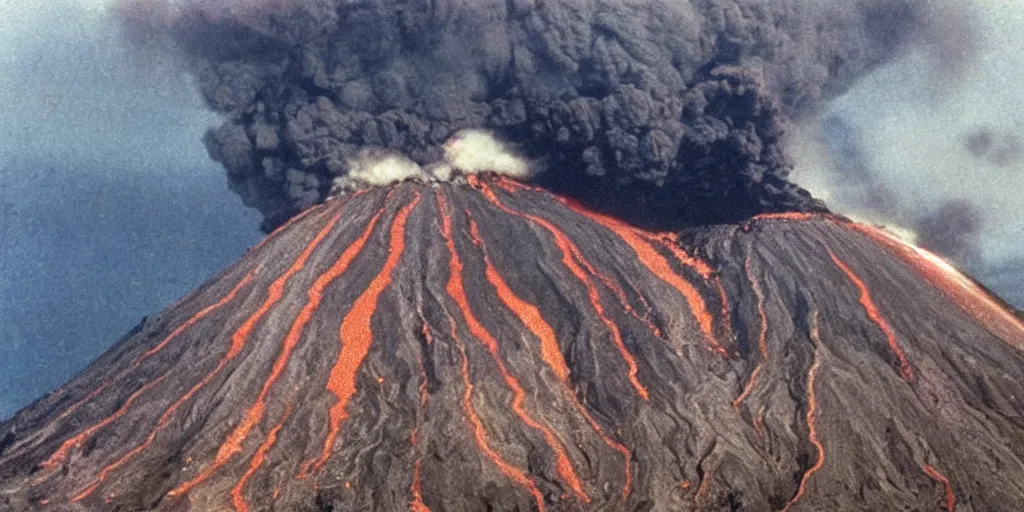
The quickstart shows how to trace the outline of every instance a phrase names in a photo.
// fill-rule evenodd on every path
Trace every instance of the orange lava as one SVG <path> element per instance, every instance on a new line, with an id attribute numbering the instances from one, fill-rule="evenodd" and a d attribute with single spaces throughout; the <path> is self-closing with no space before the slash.
<path id="1" fill-rule="evenodd" d="M 956 269 L 934 254 L 911 245 L 879 229 L 857 223 L 842 223 L 847 227 L 866 235 L 888 248 L 912 266 L 934 286 L 940 290 L 964 311 L 986 328 L 1018 350 L 1024 351 L 1024 322 L 1003 305 Z"/>
<path id="2" fill-rule="evenodd" d="M 759 221 L 773 220 L 784 221 L 804 221 L 813 219 L 817 214 L 802 212 L 779 212 L 777 213 L 763 213 L 755 216 L 750 220 Z"/>
<path id="3" fill-rule="evenodd" d="M 128 370 L 123 371 L 116 377 L 108 380 L 88 395 L 71 406 L 57 417 L 54 421 L 58 421 L 66 417 L 107 389 L 111 385 L 139 367 L 145 360 L 162 350 L 173 340 L 183 332 L 194 325 L 208 315 L 234 300 L 240 290 L 251 281 L 257 269 L 249 271 L 235 287 L 215 303 L 205 307 L 196 313 L 175 329 L 155 346 L 147 351 L 136 359 Z"/>
<path id="4" fill-rule="evenodd" d="M 285 422 L 292 412 L 292 407 L 290 403 L 284 413 L 281 419 L 269 432 L 266 438 L 256 451 L 251 460 L 248 468 L 231 491 L 232 503 L 236 511 L 241 512 L 248 512 L 249 508 L 248 504 L 243 495 L 244 488 L 248 482 L 264 462 L 266 455 L 276 442 L 278 434 L 283 427 Z M 276 490 L 274 495 L 276 498 Z"/>
<path id="5" fill-rule="evenodd" d="M 383 267 L 353 304 L 351 308 L 342 321 L 339 334 L 342 346 L 325 388 L 336 396 L 337 401 L 329 411 L 329 430 L 323 445 L 322 453 L 313 466 L 313 471 L 319 471 L 329 458 L 340 430 L 341 423 L 348 418 L 347 407 L 350 400 L 356 391 L 356 375 L 363 361 L 368 354 L 373 341 L 372 318 L 377 308 L 380 295 L 391 284 L 393 273 L 404 253 L 407 218 L 421 199 L 418 191 L 412 200 L 398 211 L 392 222 L 389 244 L 388 256 Z"/>
<path id="6" fill-rule="evenodd" d="M 628 368 L 628 378 L 639 395 L 645 400 L 649 399 L 649 394 L 646 388 L 638 381 L 638 367 L 635 359 L 625 346 L 619 328 L 606 314 L 600 299 L 600 293 L 581 265 L 586 266 L 591 274 L 596 274 L 592 266 L 586 261 L 578 247 L 558 228 L 552 223 L 540 217 L 511 209 L 502 203 L 495 193 L 486 184 L 481 184 L 480 189 L 490 202 L 506 213 L 523 218 L 545 229 L 553 236 L 555 244 L 562 254 L 562 263 L 587 289 L 589 300 L 597 315 L 601 321 L 610 332 L 612 340 Z M 475 223 L 471 224 L 475 231 Z"/>
<path id="7" fill-rule="evenodd" d="M 678 236 L 672 233 L 662 233 L 652 234 L 636 229 L 637 233 L 667 249 L 681 264 L 695 271 L 706 281 L 711 282 L 718 292 L 721 310 L 722 324 L 728 336 L 731 336 L 730 309 L 727 295 L 722 282 L 720 278 L 706 262 L 687 253 L 681 246 Z"/>
<path id="8" fill-rule="evenodd" d="M 954 512 L 956 507 L 956 495 L 948 478 L 936 469 L 930 465 L 926 464 L 922 466 L 923 471 L 931 478 L 939 482 L 944 486 L 945 494 L 945 499 L 944 499 L 947 512 Z"/>
<path id="9" fill-rule="evenodd" d="M 226 364 L 240 353 L 251 334 L 261 320 L 282 297 L 286 286 L 292 276 L 301 271 L 314 251 L 333 229 L 341 218 L 340 210 L 330 220 L 315 236 L 289 268 L 270 285 L 267 297 L 263 303 L 232 336 L 232 344 L 213 372 L 186 393 L 184 397 L 173 405 L 169 412 L 209 382 Z M 204 481 L 229 460 L 233 455 L 241 450 L 241 443 L 263 415 L 265 405 L 264 401 L 270 386 L 283 370 L 292 349 L 286 339 L 270 376 L 264 385 L 255 405 L 250 408 L 234 431 L 224 442 L 216 454 L 214 462 L 197 476 L 173 489 L 167 494 L 172 497 L 183 495 Z M 166 412 L 158 424 L 158 428 L 162 428 L 169 416 Z M 145 442 L 151 442 L 152 437 Z"/>
<path id="10" fill-rule="evenodd" d="M 502 472 L 512 480 L 525 488 L 534 498 L 539 511 L 545 511 L 544 499 L 536 485 L 527 477 L 525 473 L 509 464 L 493 449 L 489 445 L 486 430 L 472 404 L 472 395 L 473 385 L 470 377 L 469 362 L 465 347 L 458 337 L 454 320 L 450 318 L 451 332 L 452 339 L 458 348 L 461 358 L 461 371 L 464 387 L 462 403 L 467 419 L 472 427 L 477 446 Z M 457 264 L 461 273 L 461 263 L 453 252 L 453 272 Z"/>
<path id="11" fill-rule="evenodd" d="M 446 288 L 447 293 L 458 305 L 462 312 L 471 333 L 475 337 L 487 348 L 506 384 L 513 393 L 512 409 L 524 424 L 540 432 L 544 437 L 549 447 L 555 455 L 557 471 L 566 484 L 585 502 L 589 502 L 590 498 L 585 492 L 573 466 L 562 444 L 550 429 L 531 417 L 525 410 L 526 394 L 519 382 L 507 369 L 500 354 L 497 341 L 472 313 L 464 288 L 462 276 L 462 264 L 454 244 L 450 218 L 447 212 L 447 204 L 442 194 L 438 190 L 437 197 L 443 220 L 442 233 L 449 248 L 451 272 Z"/>
<path id="12" fill-rule="evenodd" d="M 421 462 L 419 458 L 417 458 L 414 464 L 413 475 L 413 479 L 411 487 L 412 500 L 409 505 L 412 512 L 430 512 L 430 509 L 423 502 L 421 486 Z"/>
<path id="13" fill-rule="evenodd" d="M 699 291 L 683 277 L 675 273 L 667 259 L 658 252 L 645 238 L 649 236 L 617 219 L 585 208 L 562 198 L 565 204 L 578 213 L 587 217 L 612 231 L 632 249 L 641 263 L 653 274 L 677 290 L 686 300 L 710 348 L 724 357 L 728 357 L 728 353 L 718 341 L 714 333 L 714 319 Z"/>
<path id="14" fill-rule="evenodd" d="M 850 281 L 859 290 L 860 296 L 859 301 L 869 318 L 886 336 L 890 349 L 900 362 L 900 371 L 903 379 L 910 384 L 914 378 L 913 370 L 909 363 L 903 350 L 896 338 L 895 333 L 882 316 L 874 302 L 866 285 L 857 275 L 854 271 L 835 255 L 832 251 L 828 250 L 830 256 L 836 265 L 840 268 Z"/>
<path id="15" fill-rule="evenodd" d="M 410 444 L 413 451 L 418 453 L 418 434 L 423 422 L 422 416 L 428 400 L 427 377 L 422 356 L 417 353 L 417 360 L 420 381 L 419 390 L 419 407 L 417 417 L 417 423 L 410 436 Z M 412 497 L 409 508 L 413 512 L 431 512 L 423 501 L 421 475 L 421 457 L 417 454 L 414 464 L 410 493 Z M 421 330 L 428 345 L 432 344 L 433 337 L 428 324 L 424 319 Z"/>
<path id="16" fill-rule="evenodd" d="M 104 427 L 116 420 L 124 416 L 139 397 L 147 391 L 159 384 L 169 375 L 165 373 L 132 393 L 116 412 L 72 437 L 63 442 L 56 452 L 40 464 L 43 469 L 50 469 L 64 462 L 72 449 L 80 446 L 82 442 Z"/>
<path id="17" fill-rule="evenodd" d="M 477 246 L 481 248 L 485 265 L 485 276 L 487 280 L 495 289 L 497 294 L 501 301 L 540 342 L 542 358 L 563 385 L 568 384 L 570 371 L 565 361 L 553 329 L 543 317 L 536 306 L 522 299 L 514 293 L 494 266 L 489 257 L 480 235 L 477 223 L 470 217 L 469 222 L 471 238 Z"/>
<path id="18" fill-rule="evenodd" d="M 574 406 L 588 422 L 604 443 L 624 456 L 625 464 L 625 478 L 624 497 L 629 495 L 631 483 L 631 454 L 626 447 L 608 437 L 597 422 L 577 398 L 568 379 L 569 372 L 560 349 L 553 329 L 543 318 L 536 307 L 516 296 L 491 263 L 477 225 L 473 219 L 469 218 L 471 237 L 476 245 L 482 249 L 485 266 L 485 273 L 489 282 L 496 288 L 498 294 L 505 306 L 515 314 L 522 324 L 542 342 L 542 356 L 547 364 L 554 370 Z M 642 397 L 647 400 L 646 389 L 643 389 Z M 558 367 L 564 368 L 564 375 L 559 373 Z"/>
<path id="19" fill-rule="evenodd" d="M 745 262 L 745 270 L 755 295 L 760 324 L 758 336 L 758 346 L 760 354 L 760 358 L 751 375 L 746 386 L 739 396 L 732 404 L 734 408 L 738 408 L 754 388 L 763 365 L 768 358 L 767 341 L 767 317 L 764 304 L 765 298 L 759 282 L 753 272 L 751 260 L 750 256 L 748 255 Z"/>
<path id="20" fill-rule="evenodd" d="M 818 406 L 814 389 L 815 380 L 820 367 L 820 361 L 817 347 L 821 345 L 819 334 L 817 312 L 814 312 L 811 321 L 810 336 L 815 345 L 814 360 L 808 373 L 807 382 L 807 405 L 806 420 L 808 427 L 810 441 L 814 446 L 817 452 L 817 458 L 815 464 L 804 473 L 797 492 L 782 511 L 788 512 L 792 507 L 806 492 L 806 486 L 811 476 L 823 467 L 825 459 L 825 453 L 824 448 L 818 437 L 815 424 Z"/>

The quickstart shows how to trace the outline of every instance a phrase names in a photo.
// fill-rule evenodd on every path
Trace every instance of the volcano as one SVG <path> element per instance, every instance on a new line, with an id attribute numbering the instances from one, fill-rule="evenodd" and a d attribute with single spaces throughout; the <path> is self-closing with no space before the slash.
<path id="1" fill-rule="evenodd" d="M 1024 500 L 1024 326 L 1008 307 L 942 261 L 874 228 L 826 214 L 765 214 L 740 223 L 692 228 L 678 235 L 644 231 L 543 190 L 487 174 L 446 183 L 407 182 L 364 190 L 310 208 L 278 229 L 234 265 L 158 315 L 148 318 L 79 376 L 0 425 L 0 508 L 7 510 L 400 510 L 426 511 L 599 510 L 1015 510 Z"/>

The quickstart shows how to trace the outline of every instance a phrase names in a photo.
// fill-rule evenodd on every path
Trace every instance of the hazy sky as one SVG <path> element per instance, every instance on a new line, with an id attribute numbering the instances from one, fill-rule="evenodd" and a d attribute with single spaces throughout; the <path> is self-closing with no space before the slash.
<path id="1" fill-rule="evenodd" d="M 147 61 L 152 57 L 126 53 L 113 24 L 103 16 L 102 0 L 0 0 L 0 177 L 0 398 L 0 419 L 70 378 L 146 315 L 155 313 L 228 264 L 259 239 L 258 215 L 245 208 L 227 188 L 222 169 L 208 159 L 200 138 L 217 119 L 204 109 L 188 77 Z M 945 198 L 967 197 L 984 212 L 983 245 L 988 282 L 1023 306 L 1024 295 L 1024 162 L 999 166 L 965 152 L 964 137 L 980 125 L 1007 136 L 1024 136 L 1024 54 L 1015 34 L 1024 29 L 1024 1 L 988 0 L 980 23 L 982 39 L 978 57 L 957 82 L 941 81 L 925 58 L 913 54 L 877 72 L 833 104 L 828 114 L 845 119 L 859 134 L 871 172 L 908 205 L 925 206 Z M 797 175 L 843 210 L 844 191 L 835 186 L 834 166 L 819 148 L 802 148 Z M 818 126 L 814 120 L 803 128 L 813 134 Z M 906 219 L 880 219 L 898 223 Z"/>
<path id="2" fill-rule="evenodd" d="M 1024 309 L 1024 101 L 1024 38 L 1024 1 L 986 0 L 977 14 L 977 52 L 956 75 L 950 76 L 941 58 L 937 63 L 918 51 L 896 60 L 859 82 L 850 92 L 835 101 L 821 119 L 833 116 L 845 120 L 857 133 L 867 168 L 899 205 L 898 211 L 883 215 L 860 207 L 850 199 L 858 196 L 843 188 L 843 181 L 826 155 L 799 151 L 796 179 L 824 199 L 835 209 L 867 219 L 910 228 L 913 222 L 910 212 L 928 211 L 946 200 L 963 200 L 973 205 L 982 216 L 981 247 L 985 263 L 977 277 Z M 967 139 L 983 129 L 991 133 L 991 148 L 977 156 L 967 149 Z"/>
<path id="3" fill-rule="evenodd" d="M 228 190 L 222 168 L 208 159 L 200 137 L 217 120 L 204 109 L 186 76 L 132 64 L 114 27 L 94 5 L 70 0 L 0 0 L 0 137 L 0 329 L 0 418 L 6 417 L 46 391 L 62 384 L 147 315 L 158 311 L 231 262 L 259 238 L 258 217 Z"/>

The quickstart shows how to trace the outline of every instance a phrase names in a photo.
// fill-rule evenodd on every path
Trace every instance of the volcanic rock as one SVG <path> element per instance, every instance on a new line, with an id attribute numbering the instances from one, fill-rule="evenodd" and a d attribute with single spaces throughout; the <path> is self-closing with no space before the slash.
<path id="1" fill-rule="evenodd" d="M 680 236 L 642 231 L 551 194 L 501 178 L 485 177 L 458 183 L 404 183 L 355 193 L 306 210 L 201 288 L 142 324 L 76 378 L 0 425 L 0 510 L 409 510 L 420 511 L 539 510 L 882 510 L 1011 511 L 1024 501 L 1024 324 L 999 302 L 942 261 L 878 230 L 824 214 L 768 214 L 737 224 L 693 228 Z"/>

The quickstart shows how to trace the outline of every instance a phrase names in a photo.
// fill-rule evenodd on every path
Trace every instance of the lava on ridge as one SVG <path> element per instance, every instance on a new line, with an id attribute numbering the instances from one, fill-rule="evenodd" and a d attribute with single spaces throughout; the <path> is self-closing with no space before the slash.
<path id="1" fill-rule="evenodd" d="M 485 174 L 447 183 L 408 182 L 362 191 L 312 207 L 190 295 L 144 322 L 79 376 L 0 426 L 0 509 L 21 510 L 720 510 L 999 510 L 1024 501 L 1024 385 L 1015 378 L 1024 368 L 1024 325 L 992 298 L 947 266 L 871 228 L 819 213 L 763 215 L 741 224 L 705 226 L 676 235 L 646 232 L 535 187 Z"/>

